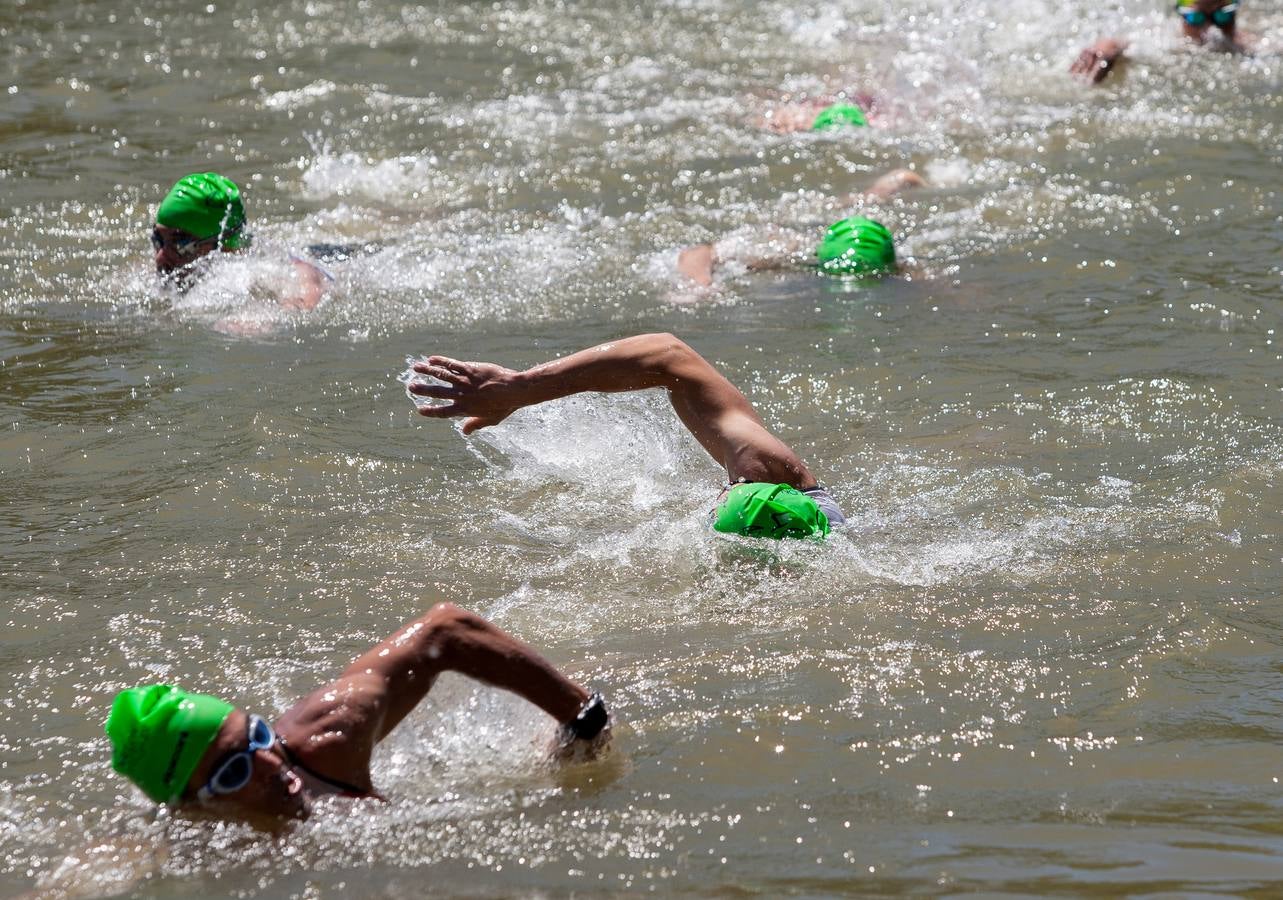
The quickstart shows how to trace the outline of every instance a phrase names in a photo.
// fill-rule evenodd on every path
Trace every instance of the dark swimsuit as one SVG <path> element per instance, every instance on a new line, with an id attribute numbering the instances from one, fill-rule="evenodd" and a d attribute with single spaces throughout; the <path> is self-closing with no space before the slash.
<path id="1" fill-rule="evenodd" d="M 340 795 L 353 799 L 361 799 L 372 798 L 381 800 L 385 799 L 375 791 L 363 789 L 321 774 L 303 763 L 289 748 L 284 737 L 277 735 L 277 739 L 291 767 L 298 769 L 312 778 L 335 789 Z"/>

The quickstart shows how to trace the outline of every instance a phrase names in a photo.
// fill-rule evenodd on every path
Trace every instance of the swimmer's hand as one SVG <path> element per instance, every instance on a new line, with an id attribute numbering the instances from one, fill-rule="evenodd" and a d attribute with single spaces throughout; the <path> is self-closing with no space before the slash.
<path id="1" fill-rule="evenodd" d="M 1101 38 L 1094 44 L 1082 50 L 1070 68 L 1070 74 L 1094 84 L 1098 84 L 1108 75 L 1122 55 L 1127 46 L 1127 41 L 1111 38 Z"/>
<path id="2" fill-rule="evenodd" d="M 608 726 L 592 740 L 565 740 L 560 733 L 555 737 L 549 750 L 551 758 L 560 764 L 578 764 L 598 759 L 608 752 L 612 736 L 612 729 Z"/>
<path id="3" fill-rule="evenodd" d="M 437 418 L 467 417 L 462 426 L 465 436 L 480 428 L 497 425 L 518 409 L 527 404 L 520 399 L 516 383 L 519 372 L 489 363 L 464 362 L 441 356 L 429 356 L 426 361 L 414 362 L 413 371 L 439 380 L 440 384 L 410 382 L 406 390 L 417 396 L 450 402 L 433 405 L 418 405 L 418 412 L 426 417 Z"/>
<path id="4" fill-rule="evenodd" d="M 613 720 L 600 693 L 592 693 L 573 721 L 562 724 L 551 749 L 553 757 L 562 762 L 580 762 L 593 759 L 601 755 L 609 747 Z"/>

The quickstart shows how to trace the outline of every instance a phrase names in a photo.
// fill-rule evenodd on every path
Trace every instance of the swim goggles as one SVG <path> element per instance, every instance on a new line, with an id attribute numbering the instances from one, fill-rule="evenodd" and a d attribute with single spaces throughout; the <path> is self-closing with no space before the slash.
<path id="1" fill-rule="evenodd" d="M 179 256 L 186 258 L 196 256 L 198 245 L 217 239 L 218 235 L 202 238 L 195 237 L 181 238 L 167 238 L 161 234 L 158 228 L 153 228 L 151 235 L 151 243 L 156 250 L 160 250 L 168 245 L 173 247 Z"/>
<path id="2" fill-rule="evenodd" d="M 249 783 L 253 770 L 253 756 L 256 751 L 268 749 L 274 745 L 277 739 L 272 727 L 259 716 L 251 714 L 248 718 L 248 747 L 244 750 L 231 753 L 216 766 L 206 784 L 198 790 L 197 797 L 202 802 L 207 802 L 216 796 L 235 793 Z"/>
<path id="3" fill-rule="evenodd" d="M 180 257 L 189 258 L 197 255 L 199 245 L 212 241 L 216 241 L 220 238 L 218 234 L 205 237 L 167 238 L 162 235 L 158 227 L 154 227 L 151 233 L 151 243 L 156 250 L 160 250 L 167 245 L 172 246 Z M 241 226 L 221 232 L 221 237 L 225 241 L 230 238 L 241 230 Z"/>
<path id="4" fill-rule="evenodd" d="M 1178 3 L 1175 9 L 1186 23 L 1192 27 L 1202 27 L 1210 23 L 1220 27 L 1225 27 L 1233 24 L 1239 3 L 1235 2 L 1223 6 L 1208 14 L 1196 9 L 1189 8 Z"/>

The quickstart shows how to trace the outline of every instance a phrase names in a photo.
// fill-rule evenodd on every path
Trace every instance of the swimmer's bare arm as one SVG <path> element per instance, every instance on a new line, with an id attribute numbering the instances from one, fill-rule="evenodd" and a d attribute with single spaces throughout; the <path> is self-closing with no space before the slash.
<path id="1" fill-rule="evenodd" d="M 1081 78 L 1093 84 L 1101 82 L 1121 59 L 1128 44 L 1126 40 L 1105 37 L 1100 39 L 1090 46 L 1082 50 L 1070 68 L 1071 75 Z"/>
<path id="2" fill-rule="evenodd" d="M 740 261 L 749 271 L 765 271 L 786 268 L 801 250 L 802 242 L 799 237 L 772 226 L 763 229 L 763 242 L 750 253 L 737 254 L 731 258 Z M 678 272 L 704 288 L 713 284 L 713 275 L 718 266 L 726 262 L 719 252 L 718 243 L 705 243 L 686 248 L 679 253 L 677 264 Z"/>
<path id="3" fill-rule="evenodd" d="M 520 408 L 582 392 L 623 392 L 659 387 L 666 388 L 677 416 L 715 460 L 725 466 L 729 478 L 784 483 L 809 490 L 817 482 L 796 453 L 769 431 L 745 396 L 698 353 L 672 334 L 648 334 L 613 341 L 521 372 L 486 363 L 465 362 L 442 356 L 431 356 L 426 363 L 415 364 L 414 370 L 447 383 L 410 385 L 414 394 L 452 402 L 419 408 L 422 415 L 437 418 L 465 416 L 464 434 L 496 424 Z"/>
<path id="4" fill-rule="evenodd" d="M 565 677 L 533 649 L 481 617 L 446 602 L 433 607 L 426 615 L 404 624 L 395 633 L 353 661 L 337 679 L 299 701 L 277 720 L 278 730 L 286 737 L 289 747 L 322 774 L 369 789 L 369 760 L 375 744 L 385 738 L 424 698 L 441 672 L 454 671 L 521 696 L 564 724 L 573 719 L 590 696 L 586 690 Z"/>
<path id="5" fill-rule="evenodd" d="M 287 309 L 303 311 L 310 311 L 318 305 L 328 285 L 329 277 L 318 267 L 294 256 L 291 260 L 294 269 L 296 285 L 289 294 L 281 297 L 280 304 Z"/>
<path id="6" fill-rule="evenodd" d="M 705 243 L 683 249 L 679 254 L 677 262 L 677 269 L 680 274 L 690 279 L 702 287 L 709 287 L 713 281 L 713 271 L 718 261 L 716 255 L 715 246 L 711 243 Z"/>
<path id="7" fill-rule="evenodd" d="M 855 193 L 843 198 L 843 203 L 855 203 L 862 199 L 886 200 L 907 189 L 926 186 L 926 182 L 921 176 L 909 169 L 901 168 L 884 174 L 876 180 L 864 191 Z"/>

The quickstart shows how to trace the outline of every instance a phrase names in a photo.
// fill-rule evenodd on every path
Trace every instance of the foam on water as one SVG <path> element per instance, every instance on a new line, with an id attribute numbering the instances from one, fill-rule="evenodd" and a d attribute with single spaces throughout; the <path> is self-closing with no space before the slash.
<path id="1" fill-rule="evenodd" d="M 296 109 L 332 94 L 337 88 L 336 84 L 331 81 L 320 79 L 302 88 L 291 90 L 276 91 L 264 96 L 262 102 L 264 107 L 271 110 L 279 110 Z"/>
<path id="2" fill-rule="evenodd" d="M 428 103 L 423 112 L 455 122 L 460 140 L 448 155 L 413 151 L 382 158 L 360 145 L 336 150 L 363 137 L 322 132 L 310 158 L 302 159 L 301 197 L 320 205 L 311 229 L 365 218 L 367 238 L 397 242 L 408 231 L 421 237 L 411 253 L 396 253 L 353 272 L 377 299 L 348 299 L 341 314 L 327 303 L 329 318 L 365 327 L 405 321 L 423 311 L 400 296 L 416 288 L 470 295 L 466 317 L 500 317 L 531 306 L 530 299 L 502 301 L 543 272 L 546 260 L 563 258 L 578 272 L 598 260 L 608 283 L 636 284 L 632 261 L 665 252 L 674 242 L 723 234 L 747 216 L 781 228 L 807 224 L 757 189 L 746 195 L 739 166 L 714 204 L 702 197 L 709 173 L 690 184 L 687 205 L 673 205 L 671 213 L 630 222 L 630 241 L 610 232 L 610 216 L 586 228 L 574 247 L 556 246 L 550 209 L 520 218 L 521 247 L 533 248 L 529 263 L 514 258 L 514 248 L 488 248 L 484 218 L 452 219 L 444 211 L 479 202 L 495 210 L 505 207 L 504 195 L 522 195 L 532 161 L 563 158 L 583 184 L 599 183 L 613 167 L 671 162 L 680 171 L 684 156 L 748 151 L 767 161 L 762 170 L 843 166 L 869 174 L 917 155 L 938 189 L 905 249 L 914 257 L 951 261 L 969 258 L 985 247 L 961 241 L 962 223 L 985 211 L 986 244 L 1000 250 L 1048 234 L 1007 225 L 1030 217 L 1018 204 L 1046 176 L 1038 167 L 1016 166 L 1002 157 L 1027 153 L 1048 138 L 1047 129 L 1080 116 L 1091 98 L 1072 99 L 1067 82 L 1048 62 L 1063 48 L 1064 32 L 1055 12 L 998 29 L 996 10 L 979 9 L 961 19 L 926 8 L 907 14 L 909 28 L 887 29 L 887 22 L 904 22 L 906 13 L 838 7 L 820 17 L 801 16 L 785 4 L 776 15 L 754 20 L 759 27 L 772 21 L 792 44 L 809 47 L 837 34 L 850 43 L 844 55 L 863 69 L 836 68 L 818 78 L 795 72 L 776 83 L 787 92 L 819 92 L 855 82 L 882 94 L 892 124 L 861 134 L 858 162 L 834 136 L 787 138 L 764 133 L 753 125 L 755 99 L 741 90 L 724 95 L 714 53 L 683 71 L 682 92 L 669 91 L 672 54 L 640 54 L 567 83 L 554 93 L 518 93 L 464 105 L 384 92 L 373 95 Z M 1229 125 L 1223 114 L 1173 111 L 1167 81 L 1132 88 L 1143 74 L 1112 94 L 1117 102 L 1090 113 L 1124 134 L 1142 122 L 1147 134 L 1220 133 Z M 537 11 L 506 10 L 498 16 L 505 30 L 515 21 L 553 27 L 548 39 L 557 54 L 568 54 L 581 33 Z M 1115 25 L 1136 39 L 1138 63 L 1146 65 L 1146 34 L 1171 36 L 1170 18 L 1154 12 L 1129 17 L 1116 11 Z M 326 101 L 337 83 L 321 78 L 298 88 L 265 93 L 265 108 Z M 1038 218 L 1076 226 L 1083 187 L 1070 183 Z M 476 289 L 474 278 L 496 256 L 516 264 L 511 276 Z M 347 40 L 386 40 L 386 22 L 346 24 Z M 996 175 L 1004 180 L 983 197 L 944 195 L 963 185 L 963 167 L 970 167 L 966 184 L 975 187 Z M 1046 88 L 1032 98 L 1028 78 L 1015 78 L 1021 65 L 1041 73 Z M 610 159 L 583 153 L 583 140 L 605 136 Z M 983 137 L 991 156 L 970 161 L 972 136 Z M 445 25 L 439 18 L 413 22 L 412 29 L 424 35 Z M 705 126 L 698 142 L 687 138 L 692 117 Z M 1220 61 L 1199 57 L 1178 64 L 1210 68 Z M 545 294 L 563 288 L 568 275 L 544 283 Z M 542 297 L 533 303 L 533 315 L 547 315 L 551 308 Z M 399 114 L 395 106 L 375 115 L 384 125 Z M 247 287 L 243 277 L 227 283 L 229 291 Z M 1176 66 L 1164 51 L 1153 65 Z M 86 285 L 81 292 L 89 303 L 100 302 Z M 657 301 L 668 290 L 652 281 Z M 861 186 L 848 181 L 836 193 Z M 718 18 L 740 13 L 719 8 Z M 541 177 L 566 177 L 546 169 Z"/>
<path id="3" fill-rule="evenodd" d="M 456 182 L 440 165 L 440 160 L 434 156 L 405 155 L 390 159 L 368 160 L 353 152 L 334 154 L 323 148 L 307 162 L 301 178 L 302 196 L 317 201 L 341 200 L 376 202 L 383 208 L 391 207 L 404 216 L 415 210 L 423 210 L 429 215 L 470 198 L 471 185 Z"/>

